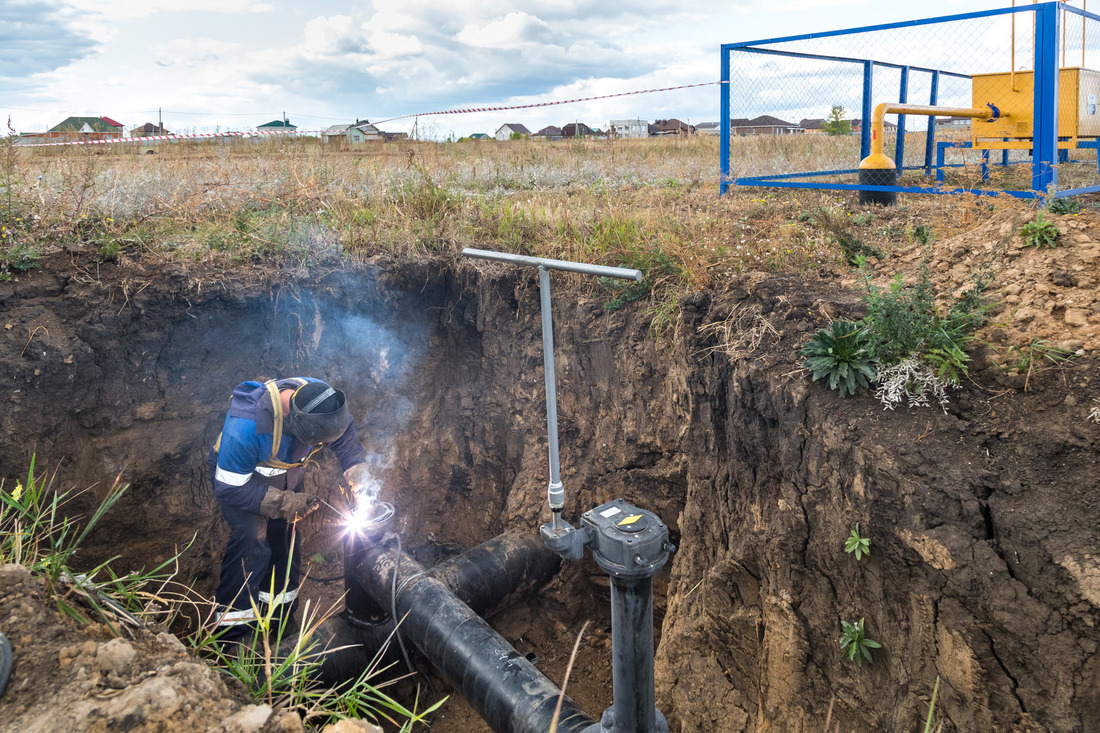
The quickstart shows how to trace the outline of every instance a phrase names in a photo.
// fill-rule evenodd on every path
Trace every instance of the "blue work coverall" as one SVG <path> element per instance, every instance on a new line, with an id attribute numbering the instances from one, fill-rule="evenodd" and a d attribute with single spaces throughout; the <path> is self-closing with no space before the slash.
<path id="1" fill-rule="evenodd" d="M 235 387 L 219 441 L 210 451 L 209 462 L 215 497 L 231 531 L 221 565 L 221 573 L 215 596 L 218 607 L 218 625 L 222 642 L 240 641 L 255 632 L 254 601 L 263 614 L 266 604 L 274 605 L 275 619 L 293 620 L 301 578 L 300 537 L 289 522 L 260 515 L 260 506 L 268 487 L 300 492 L 309 457 L 321 447 L 304 444 L 283 430 L 278 448 L 273 454 L 275 409 L 270 392 L 264 383 L 248 380 Z M 346 431 L 329 445 L 344 470 L 364 461 L 364 453 L 350 414 Z M 312 378 L 292 378 L 275 381 L 278 390 L 294 389 Z M 272 467 L 269 463 L 286 464 L 292 467 Z"/>

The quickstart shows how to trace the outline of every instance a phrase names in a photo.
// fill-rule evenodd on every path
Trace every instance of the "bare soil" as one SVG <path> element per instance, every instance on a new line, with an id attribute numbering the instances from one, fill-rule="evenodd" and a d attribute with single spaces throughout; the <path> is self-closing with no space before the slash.
<path id="1" fill-rule="evenodd" d="M 800 371 L 797 346 L 834 316 L 859 317 L 858 291 L 817 279 L 752 274 L 682 300 L 674 336 L 654 337 L 642 303 L 608 314 L 608 292 L 563 276 L 555 281 L 560 427 L 568 516 L 619 495 L 656 512 L 668 522 L 679 550 L 658 578 L 658 703 L 674 731 L 821 731 L 828 711 L 842 730 L 919 731 L 936 678 L 942 680 L 936 708 L 946 731 L 1100 731 L 1100 534 L 1096 479 L 1100 426 L 1087 420 L 1098 394 L 1096 287 L 1100 222 L 1089 214 L 1055 218 L 1066 231 L 1057 250 L 1022 249 L 1011 222 L 993 220 L 931 247 L 931 272 L 943 286 L 964 287 L 972 265 L 993 253 L 1002 304 L 947 412 L 925 409 L 886 411 L 868 394 L 842 400 Z M 211 594 L 225 533 L 205 475 L 205 453 L 218 432 L 229 391 L 240 379 L 291 374 L 321 375 L 348 389 L 372 463 L 397 509 L 404 541 L 427 565 L 514 526 L 536 527 L 544 511 L 546 450 L 537 283 L 533 274 L 440 259 L 417 262 L 380 259 L 281 280 L 259 270 L 220 272 L 130 261 L 109 266 L 58 255 L 0 290 L 0 370 L 11 392 L 0 416 L 0 464 L 7 479 L 17 478 L 35 453 L 57 471 L 58 486 L 89 486 L 88 507 L 120 473 L 131 489 L 88 546 L 86 562 L 120 554 L 119 569 L 158 562 L 198 536 L 182 559 L 181 576 Z M 56 613 L 30 578 L 3 568 L 0 625 L 15 645 L 16 669 L 0 710 L 4 730 L 32 730 L 59 715 L 55 730 L 280 730 L 294 723 L 251 706 L 163 632 L 112 641 L 103 627 L 79 628 Z M 568 691 L 594 717 L 611 703 L 607 583 L 593 561 L 569 564 L 544 592 L 504 612 L 493 622 L 521 653 L 534 652 L 550 678 L 561 680 L 575 635 L 591 620 Z M 305 594 L 327 599 L 338 595 L 341 545 L 332 516 L 314 515 L 306 529 L 307 553 L 315 558 Z M 861 619 L 882 647 L 862 670 L 839 656 L 840 621 Z M 1043 339 L 1076 353 L 1072 360 L 1013 373 L 1010 348 Z M 485 731 L 474 713 L 456 701 L 437 716 L 435 731 Z M 872 541 L 870 558 L 859 563 L 842 548 L 855 522 Z M 334 497 L 338 468 L 326 459 L 310 478 L 312 490 Z M 915 245 L 883 266 L 913 276 L 924 251 Z"/>

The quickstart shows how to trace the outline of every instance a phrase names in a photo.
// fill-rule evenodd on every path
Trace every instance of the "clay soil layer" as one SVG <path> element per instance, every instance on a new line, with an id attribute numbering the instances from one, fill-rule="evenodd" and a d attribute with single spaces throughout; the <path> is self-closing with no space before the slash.
<path id="1" fill-rule="evenodd" d="M 669 523 L 678 551 L 657 580 L 657 701 L 674 731 L 820 731 L 829 712 L 842 731 L 919 731 L 937 678 L 941 681 L 935 710 L 946 731 L 1100 731 L 1100 564 L 1097 454 L 1100 426 L 1089 420 L 1100 372 L 1089 350 L 1093 315 L 1086 305 L 1057 301 L 1087 278 L 1088 267 L 1041 297 L 1013 292 L 1026 315 L 1005 332 L 1006 342 L 1026 338 L 1022 326 L 1074 312 L 1073 340 L 1082 355 L 1019 380 L 981 353 L 947 410 L 883 410 L 870 394 L 842 400 L 800 372 L 797 346 L 834 316 L 859 317 L 854 292 L 790 277 L 747 276 L 681 301 L 675 335 L 654 336 L 642 305 L 606 313 L 607 292 L 563 278 L 554 295 L 566 518 L 618 496 L 655 511 Z M 544 522 L 546 450 L 537 281 L 531 274 L 453 261 L 375 261 L 283 284 L 136 264 L 97 267 L 64 257 L 0 286 L 0 364 L 8 403 L 0 415 L 0 465 L 7 480 L 18 478 L 33 454 L 57 472 L 57 486 L 93 487 L 82 500 L 85 509 L 121 474 L 131 488 L 86 549 L 87 563 L 119 554 L 118 570 L 161 561 L 198 534 L 179 573 L 210 594 L 225 533 L 204 468 L 232 387 L 242 379 L 300 374 L 322 376 L 347 389 L 384 496 L 396 505 L 404 540 L 426 564 L 513 528 Z M 0 709 L 3 730 L 42 730 L 49 710 L 81 711 L 62 730 L 258 730 L 286 724 L 188 663 L 170 634 L 112 641 L 102 628 L 78 629 L 58 618 L 29 577 L 5 570 L 0 625 L 15 645 L 16 668 Z M 595 621 L 568 692 L 596 717 L 610 703 L 607 580 L 589 559 L 568 565 L 543 595 L 505 613 L 497 625 L 522 653 L 534 651 L 557 680 L 583 619 Z M 318 514 L 304 528 L 315 577 L 339 575 L 340 542 L 331 517 Z M 860 620 L 882 646 L 861 669 L 840 657 L 841 622 Z M 435 722 L 439 731 L 485 730 L 475 717 L 455 704 Z M 309 489 L 332 497 L 339 470 L 330 458 L 311 473 Z M 843 548 L 855 523 L 871 541 L 871 556 L 859 562 Z M 331 596 L 332 588 L 310 580 L 306 592 Z"/>

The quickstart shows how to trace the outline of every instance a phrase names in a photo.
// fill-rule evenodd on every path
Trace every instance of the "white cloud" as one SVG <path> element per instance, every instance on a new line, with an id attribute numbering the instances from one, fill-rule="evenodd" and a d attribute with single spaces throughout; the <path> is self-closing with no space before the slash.
<path id="1" fill-rule="evenodd" d="M 225 14 L 240 14 L 267 13 L 275 10 L 274 5 L 258 0 L 187 0 L 180 2 L 173 0 L 68 0 L 67 4 L 82 11 L 91 12 L 112 20 L 141 18 L 164 12 L 207 12 Z"/>
<path id="2" fill-rule="evenodd" d="M 485 23 L 469 23 L 455 37 L 460 42 L 474 47 L 503 49 L 511 49 L 530 44 L 553 44 L 553 34 L 548 23 L 537 17 L 524 12 L 512 12 L 501 18 L 497 18 Z"/>

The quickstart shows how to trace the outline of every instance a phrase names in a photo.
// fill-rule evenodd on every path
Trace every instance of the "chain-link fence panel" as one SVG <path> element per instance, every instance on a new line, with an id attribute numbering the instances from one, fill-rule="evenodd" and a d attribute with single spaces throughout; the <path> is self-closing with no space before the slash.
<path id="1" fill-rule="evenodd" d="M 842 189 L 895 194 L 900 191 L 1006 193 L 1017 196 L 1066 195 L 1100 189 L 1097 144 L 1100 134 L 1100 69 L 1100 47 L 1100 17 L 1059 2 L 1045 3 L 871 27 L 723 45 L 722 186 L 749 185 Z"/>

